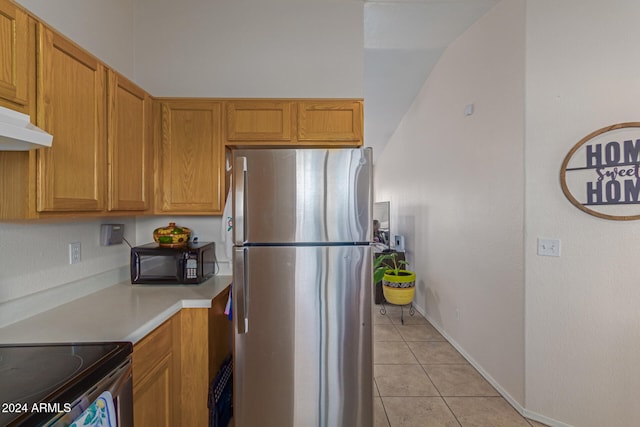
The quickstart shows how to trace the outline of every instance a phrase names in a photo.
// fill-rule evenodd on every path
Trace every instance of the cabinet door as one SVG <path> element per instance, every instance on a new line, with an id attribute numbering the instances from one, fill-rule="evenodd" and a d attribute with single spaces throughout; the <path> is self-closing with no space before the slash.
<path id="1" fill-rule="evenodd" d="M 257 100 L 235 100 L 226 102 L 227 133 L 227 141 L 291 141 L 291 102 L 287 101 Z"/>
<path id="2" fill-rule="evenodd" d="M 173 426 L 172 401 L 172 392 L 171 367 L 173 363 L 172 355 L 168 354 L 156 364 L 146 377 L 136 384 L 134 391 L 134 425 L 139 426 L 160 427 L 164 426 L 169 427 Z"/>
<path id="3" fill-rule="evenodd" d="M 151 100 L 147 93 L 125 78 L 110 70 L 109 75 L 109 96 L 108 119 L 109 123 L 108 142 L 108 211 L 143 211 L 149 207 L 150 179 L 152 177 L 150 128 L 151 122 Z"/>
<path id="4" fill-rule="evenodd" d="M 160 189 L 157 202 L 158 211 L 187 214 L 218 214 L 222 212 L 223 158 L 223 146 L 221 136 L 221 102 L 207 101 L 166 101 L 161 104 L 162 125 L 159 159 L 158 178 Z"/>
<path id="5" fill-rule="evenodd" d="M 106 142 L 105 113 L 106 72 L 104 66 L 93 57 L 41 23 L 38 28 L 40 45 L 38 87 L 38 124 L 54 136 L 52 147 L 38 150 L 38 211 L 99 211 L 104 209 L 104 174 Z"/>
<path id="6" fill-rule="evenodd" d="M 326 101 L 318 100 L 316 101 L 306 101 L 298 103 L 298 139 L 301 143 L 322 141 L 330 144 L 356 146 L 362 145 L 363 133 L 362 102 L 358 101 Z"/>
<path id="7" fill-rule="evenodd" d="M 208 321 L 208 309 L 201 308 L 182 309 L 173 319 L 179 320 L 180 326 L 179 330 L 180 362 L 179 375 L 181 379 L 180 387 L 177 394 L 177 404 L 180 408 L 180 423 L 176 424 L 182 426 L 207 426 L 209 411 L 207 407 L 207 399 L 209 387 L 208 372 L 209 364 Z"/>
<path id="8" fill-rule="evenodd" d="M 134 413 L 134 426 L 172 426 L 177 425 L 179 408 L 176 403 L 177 391 L 179 387 L 179 377 L 178 373 L 179 359 L 176 361 L 176 350 L 179 350 L 179 334 L 176 341 L 174 336 L 176 327 L 174 317 L 172 317 L 134 345 L 132 357 Z"/>
<path id="9" fill-rule="evenodd" d="M 27 46 L 28 34 L 28 19 L 26 13 L 7 0 L 0 0 L 0 98 L 23 106 L 27 104 L 27 89 L 28 77 L 33 75 L 28 73 L 28 50 Z"/>

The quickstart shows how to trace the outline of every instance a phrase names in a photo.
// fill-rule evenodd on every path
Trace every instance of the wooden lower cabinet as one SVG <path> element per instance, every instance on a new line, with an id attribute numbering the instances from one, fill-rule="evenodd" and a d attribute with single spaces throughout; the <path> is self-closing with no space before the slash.
<path id="1" fill-rule="evenodd" d="M 223 360 L 230 352 L 230 324 L 223 312 L 229 292 L 228 288 L 214 299 L 211 308 L 191 308 L 183 309 L 134 345 L 132 360 L 133 366 L 134 420 L 135 427 L 182 426 L 209 426 L 208 394 L 209 386 Z"/>
<path id="2" fill-rule="evenodd" d="M 179 313 L 157 328 L 139 342 L 135 344 L 132 357 L 133 371 L 134 423 L 136 427 L 147 426 L 170 426 L 179 425 L 180 406 L 176 404 L 175 399 L 179 389 L 179 349 L 175 339 L 179 339 Z"/>
<path id="3" fill-rule="evenodd" d="M 199 309 L 190 308 L 181 310 L 179 314 L 180 330 L 180 365 L 178 369 L 180 378 L 179 392 L 175 399 L 176 404 L 179 405 L 179 423 L 175 424 L 181 426 L 208 426 L 208 370 L 209 364 L 208 359 L 209 355 L 208 336 L 208 309 L 203 308 Z"/>
<path id="4" fill-rule="evenodd" d="M 169 353 L 155 365 L 151 369 L 146 376 L 136 383 L 134 390 L 134 421 L 136 426 L 165 426 L 169 427 L 174 425 L 175 411 L 172 399 L 173 391 L 173 382 L 171 378 L 172 374 L 173 356 Z"/>

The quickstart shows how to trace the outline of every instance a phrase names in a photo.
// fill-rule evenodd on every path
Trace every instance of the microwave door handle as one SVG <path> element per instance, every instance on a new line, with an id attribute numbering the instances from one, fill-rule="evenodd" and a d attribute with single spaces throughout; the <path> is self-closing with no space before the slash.
<path id="1" fill-rule="evenodd" d="M 239 245 L 243 244 L 245 240 L 245 231 L 246 225 L 245 221 L 246 203 L 246 191 L 247 157 L 237 157 L 235 160 L 235 164 L 233 169 L 234 173 L 234 216 L 233 220 L 234 242 Z"/>
<path id="2" fill-rule="evenodd" d="M 134 264 L 134 268 L 135 276 L 133 280 L 135 282 L 137 282 L 140 278 L 140 273 L 141 275 L 140 268 L 140 257 L 138 253 L 134 252 L 132 252 L 132 259 Z"/>
<path id="3" fill-rule="evenodd" d="M 234 292 L 233 298 L 235 302 L 234 307 L 236 311 L 234 315 L 236 318 L 236 326 L 238 334 L 246 334 L 248 331 L 249 322 L 248 321 L 248 291 L 247 280 L 248 276 L 247 265 L 247 257 L 246 248 L 236 248 L 234 252 L 234 256 L 233 260 L 234 264 L 233 272 Z"/>

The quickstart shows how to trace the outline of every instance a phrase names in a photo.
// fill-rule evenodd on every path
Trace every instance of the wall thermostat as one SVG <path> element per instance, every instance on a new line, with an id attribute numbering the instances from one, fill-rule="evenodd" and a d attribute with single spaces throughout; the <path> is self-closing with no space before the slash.
<path id="1" fill-rule="evenodd" d="M 101 224 L 101 230 L 100 245 L 107 246 L 119 244 L 123 244 L 124 232 L 125 224 Z"/>
<path id="2" fill-rule="evenodd" d="M 405 245 L 404 236 L 402 235 L 395 235 L 394 237 L 395 247 L 395 251 L 399 252 L 403 252 L 405 249 Z"/>

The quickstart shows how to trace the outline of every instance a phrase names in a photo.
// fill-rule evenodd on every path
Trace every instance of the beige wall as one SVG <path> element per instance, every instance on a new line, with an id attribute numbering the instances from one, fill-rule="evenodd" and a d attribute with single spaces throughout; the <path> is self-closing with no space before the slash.
<path id="1" fill-rule="evenodd" d="M 420 278 L 415 301 L 483 372 L 511 397 L 523 414 L 552 425 L 591 427 L 640 425 L 640 415 L 634 408 L 640 377 L 636 358 L 640 354 L 639 267 L 634 256 L 640 236 L 639 223 L 603 220 L 583 213 L 568 202 L 560 189 L 559 174 L 563 157 L 585 135 L 607 125 L 638 120 L 637 96 L 640 86 L 635 21 L 640 14 L 640 3 L 634 1 L 558 0 L 504 1 L 448 48 L 376 166 L 376 200 L 391 199 L 394 231 L 406 235 L 409 257 Z M 536 254 L 537 237 L 561 239 L 561 258 L 541 257 Z M 475 103 L 475 114 L 463 117 L 465 103 Z"/>
<path id="2" fill-rule="evenodd" d="M 607 125 L 639 120 L 638 97 L 640 90 L 637 20 L 640 15 L 640 3 L 634 0 L 614 0 L 606 2 L 594 0 L 536 0 L 527 2 L 527 27 L 526 201 L 526 408 L 578 427 L 640 426 L 640 414 L 635 408 L 637 392 L 640 388 L 638 357 L 640 353 L 640 266 L 635 256 L 640 240 L 640 223 L 636 221 L 614 221 L 598 219 L 577 209 L 564 198 L 559 183 L 559 169 L 565 154 L 584 136 Z M 560 258 L 537 257 L 535 253 L 536 237 L 559 237 L 562 242 Z"/>
<path id="3" fill-rule="evenodd" d="M 515 403 L 524 404 L 524 264 L 523 260 L 524 170 L 524 0 L 500 3 L 446 50 L 377 163 L 375 169 L 375 199 L 391 201 L 393 234 L 403 234 L 406 240 L 407 256 L 418 277 L 415 302 Z M 474 115 L 464 116 L 465 106 L 474 103 Z"/>

